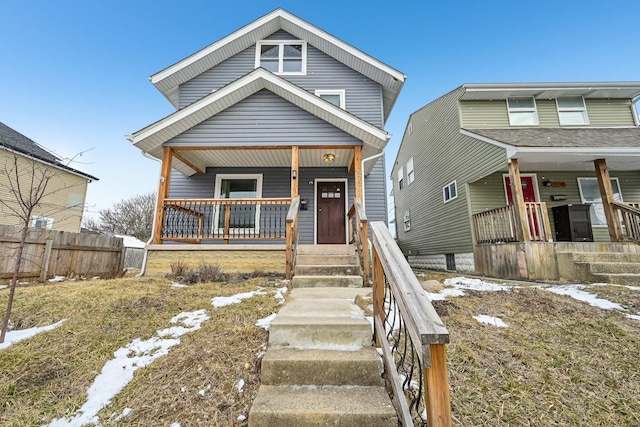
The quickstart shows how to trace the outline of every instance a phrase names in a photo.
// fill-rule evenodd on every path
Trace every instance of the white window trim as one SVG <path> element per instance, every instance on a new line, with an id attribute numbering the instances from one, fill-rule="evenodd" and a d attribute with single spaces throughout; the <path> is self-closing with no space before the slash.
<path id="1" fill-rule="evenodd" d="M 340 99 L 340 108 L 345 109 L 345 100 L 346 94 L 344 89 L 319 89 L 315 90 L 315 95 L 321 97 L 321 95 L 339 95 Z"/>
<path id="2" fill-rule="evenodd" d="M 556 98 L 556 104 L 558 115 L 560 125 L 567 126 L 580 126 L 589 125 L 589 119 L 587 111 L 586 104 L 584 97 L 580 96 L 569 96 L 565 97 L 560 97 Z M 584 123 L 573 123 L 567 124 L 562 122 L 562 112 L 582 112 L 584 120 Z M 558 102 L 558 98 L 568 98 L 570 97 L 574 98 L 578 97 L 582 99 L 583 107 L 581 108 L 576 107 L 570 108 L 561 108 Z"/>
<path id="3" fill-rule="evenodd" d="M 458 197 L 457 180 L 453 180 L 445 186 L 444 186 L 442 190 L 444 203 L 447 203 L 451 201 L 456 199 Z M 452 185 L 455 187 L 455 193 L 456 193 L 454 197 L 450 197 L 447 199 L 445 190 L 448 188 L 450 189 Z M 450 196 L 451 192 L 449 189 L 449 194 Z"/>
<path id="4" fill-rule="evenodd" d="M 31 227 L 39 229 L 52 230 L 53 222 L 54 224 L 54 219 L 49 217 L 41 216 L 37 216 L 35 215 L 31 217 Z M 43 227 L 36 227 L 37 220 L 38 221 L 46 221 L 46 225 L 43 229 Z"/>
<path id="5" fill-rule="evenodd" d="M 401 190 L 405 187 L 404 182 L 404 168 L 401 166 L 398 171 L 397 173 L 397 177 L 398 189 Z"/>
<path id="6" fill-rule="evenodd" d="M 577 177 L 577 182 L 580 196 L 582 204 L 592 204 L 589 202 L 585 201 L 581 184 L 580 184 L 582 180 L 596 180 L 597 182 L 597 177 Z M 610 177 L 610 179 L 616 181 L 620 196 L 620 202 L 624 202 L 623 197 L 619 179 L 616 177 Z M 597 228 L 606 228 L 609 226 L 606 224 L 600 224 L 594 225 L 592 220 L 591 226 Z"/>
<path id="7" fill-rule="evenodd" d="M 408 210 L 404 212 L 403 221 L 403 228 L 405 232 L 410 231 L 411 229 L 411 221 L 410 210 L 409 212 Z"/>
<path id="8" fill-rule="evenodd" d="M 510 126 L 535 126 L 539 125 L 539 119 L 537 111 L 537 104 L 534 96 L 529 97 L 527 96 L 517 96 L 515 97 L 510 97 L 505 100 L 507 107 L 508 115 Z M 524 112 L 534 112 L 534 123 L 530 124 L 512 124 L 511 113 L 515 113 Z M 518 109 L 514 109 L 509 106 L 509 99 L 516 99 L 519 98 L 529 98 L 533 100 L 533 108 L 522 109 L 522 108 Z"/>
<path id="9" fill-rule="evenodd" d="M 256 192 L 257 199 L 262 199 L 262 192 L 263 174 L 217 174 L 216 176 L 214 194 L 215 199 L 221 199 L 221 183 L 223 179 L 257 179 Z M 260 204 L 256 204 L 255 228 L 245 229 L 229 228 L 230 233 L 238 234 L 248 232 L 255 234 L 259 234 L 260 216 Z M 219 217 L 220 205 L 217 205 L 214 213 L 214 217 L 212 227 L 214 234 L 221 234 L 225 231 L 217 227 Z"/>
<path id="10" fill-rule="evenodd" d="M 278 75 L 306 75 L 307 67 L 306 69 L 307 61 L 307 42 L 302 40 L 261 40 L 256 43 L 255 64 L 255 68 L 259 68 L 261 65 L 261 45 L 279 45 L 278 72 L 274 73 Z M 282 71 L 284 62 L 283 60 L 284 52 L 283 45 L 302 44 L 302 63 L 300 72 L 286 72 Z"/>
<path id="11" fill-rule="evenodd" d="M 408 134 L 408 135 L 412 135 L 413 130 L 413 126 L 411 122 L 410 124 L 409 122 L 407 130 Z"/>
<path id="12" fill-rule="evenodd" d="M 407 176 L 407 181 L 406 186 L 410 185 L 411 183 L 415 181 L 415 174 L 413 158 L 412 156 L 407 162 L 405 166 L 406 166 Z"/>
<path id="13" fill-rule="evenodd" d="M 317 188 L 319 183 L 324 182 L 343 182 L 345 185 L 345 193 L 344 197 L 345 213 L 345 244 L 349 244 L 349 227 L 347 222 L 348 214 L 348 199 L 349 201 L 348 190 L 349 184 L 347 178 L 316 178 L 314 181 L 314 207 L 318 206 L 318 201 L 317 196 L 318 190 Z M 314 208 L 314 244 L 317 244 L 317 208 Z"/>

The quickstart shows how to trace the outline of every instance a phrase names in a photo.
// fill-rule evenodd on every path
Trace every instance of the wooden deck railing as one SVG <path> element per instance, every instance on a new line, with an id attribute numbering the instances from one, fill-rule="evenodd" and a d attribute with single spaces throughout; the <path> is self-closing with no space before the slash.
<path id="1" fill-rule="evenodd" d="M 382 350 L 385 369 L 393 389 L 393 400 L 403 426 L 412 426 L 447 427 L 452 425 L 450 398 L 445 346 L 449 341 L 449 333 L 424 292 L 406 260 L 383 222 L 370 222 L 373 242 L 373 264 L 374 332 L 376 343 Z"/>
<path id="2" fill-rule="evenodd" d="M 163 240 L 170 240 L 199 243 L 204 239 L 222 239 L 226 244 L 231 239 L 284 239 L 286 235 L 286 217 L 291 201 L 290 197 L 285 199 L 165 199 L 163 209 L 162 231 L 161 235 Z"/>
<path id="3" fill-rule="evenodd" d="M 298 214 L 300 203 L 300 197 L 298 196 L 293 198 L 286 217 L 286 279 L 290 280 L 293 276 L 293 272 L 295 268 L 296 258 L 296 252 L 298 241 Z"/>
<path id="4" fill-rule="evenodd" d="M 363 274 L 363 278 L 365 286 L 370 286 L 371 271 L 370 262 L 368 227 L 368 220 L 363 206 L 359 198 L 355 198 L 354 203 L 351 207 L 348 213 L 349 223 L 349 229 L 350 243 L 355 244 L 358 254 Z"/>
<path id="5" fill-rule="evenodd" d="M 622 219 L 623 231 L 624 237 L 629 240 L 640 243 L 640 203 L 634 202 L 613 202 L 612 204 L 616 210 L 620 213 Z"/>
<path id="6" fill-rule="evenodd" d="M 473 215 L 473 224 L 477 244 L 513 242 L 518 242 L 523 240 L 518 225 L 516 214 L 516 208 L 513 204 L 502 207 L 493 209 Z M 550 241 L 552 237 L 547 207 L 545 202 L 525 202 L 527 214 L 527 224 L 531 241 Z"/>

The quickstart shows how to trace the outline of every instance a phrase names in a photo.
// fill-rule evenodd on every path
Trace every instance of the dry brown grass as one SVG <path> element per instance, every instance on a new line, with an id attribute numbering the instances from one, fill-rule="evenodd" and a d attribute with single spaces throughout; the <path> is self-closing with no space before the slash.
<path id="1" fill-rule="evenodd" d="M 39 426 L 56 417 L 73 415 L 86 399 L 87 388 L 116 350 L 137 338 L 147 339 L 155 335 L 156 331 L 168 327 L 170 319 L 178 313 L 206 308 L 211 318 L 201 329 L 181 337 L 181 344 L 146 368 L 136 371 L 134 379 L 100 415 L 102 426 L 139 426 L 162 425 L 179 422 L 184 426 L 241 426 L 247 423 L 237 421 L 238 415 L 246 413 L 258 385 L 259 371 L 258 355 L 268 335 L 265 330 L 254 326 L 259 318 L 265 317 L 279 308 L 273 293 L 245 300 L 240 304 L 214 309 L 209 301 L 213 297 L 250 291 L 269 284 L 267 278 L 255 278 L 236 284 L 220 283 L 199 284 L 183 288 L 171 288 L 169 280 L 141 278 L 60 283 L 20 287 L 17 291 L 12 319 L 18 329 L 47 325 L 66 318 L 70 319 L 59 328 L 13 345 L 0 353 L 0 426 Z M 120 414 L 127 406 L 134 409 L 129 416 L 118 422 L 107 421 L 113 413 Z M 243 393 L 239 394 L 234 386 L 240 378 L 246 382 Z M 7 292 L 0 292 L 0 307 L 6 303 Z M 204 397 L 197 393 L 204 389 Z"/>

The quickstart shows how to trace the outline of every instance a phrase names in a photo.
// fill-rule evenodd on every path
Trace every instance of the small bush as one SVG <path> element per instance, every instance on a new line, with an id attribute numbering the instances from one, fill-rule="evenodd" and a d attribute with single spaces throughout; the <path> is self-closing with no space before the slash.
<path id="1" fill-rule="evenodd" d="M 170 277 L 175 279 L 178 277 L 184 276 L 185 274 L 188 270 L 188 265 L 182 260 L 180 259 L 178 260 L 170 263 L 171 272 Z"/>
<path id="2" fill-rule="evenodd" d="M 201 263 L 196 269 L 189 268 L 189 266 L 183 261 L 180 260 L 170 263 L 171 273 L 167 276 L 170 278 L 184 284 L 191 284 L 211 282 L 224 282 L 228 280 L 228 276 L 222 270 L 218 265 Z"/>

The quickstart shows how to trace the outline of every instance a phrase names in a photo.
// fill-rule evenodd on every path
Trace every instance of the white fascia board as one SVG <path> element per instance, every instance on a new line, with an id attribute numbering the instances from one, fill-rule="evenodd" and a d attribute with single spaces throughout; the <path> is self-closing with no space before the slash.
<path id="1" fill-rule="evenodd" d="M 623 155 L 635 156 L 640 155 L 640 147 L 518 147 L 517 149 L 518 153 L 534 153 L 565 154 L 569 153 L 582 154 Z"/>
<path id="2" fill-rule="evenodd" d="M 487 143 L 493 145 L 500 147 L 506 150 L 507 154 L 507 158 L 510 159 L 521 149 L 512 145 L 503 143 L 490 138 L 485 137 L 468 131 L 464 129 L 460 129 L 460 133 L 463 135 L 482 141 Z"/>
<path id="3" fill-rule="evenodd" d="M 210 45 L 179 62 L 153 75 L 149 79 L 154 85 L 178 71 L 191 65 L 224 46 L 229 43 L 278 18 L 284 19 L 299 27 L 316 35 L 339 47 L 339 48 L 363 61 L 376 67 L 388 74 L 397 80 L 404 83 L 406 76 L 402 73 L 333 36 L 289 13 L 282 9 L 276 9 L 276 10 L 264 16 Z"/>
<path id="4" fill-rule="evenodd" d="M 25 153 L 20 152 L 4 146 L 0 146 L 0 150 L 1 149 L 5 150 L 11 153 L 45 165 L 53 168 L 88 180 L 89 182 L 98 181 L 99 179 L 90 175 L 84 173 L 80 171 L 76 171 L 75 169 L 71 168 L 68 169 L 60 165 L 55 164 L 38 158 Z"/>
<path id="5" fill-rule="evenodd" d="M 383 148 L 391 137 L 388 133 L 360 119 L 315 95 L 259 67 L 247 75 L 180 110 L 137 132 L 127 138 L 135 145 L 156 133 L 183 120 L 192 114 L 210 105 L 231 94 L 240 88 L 255 82 L 259 83 L 261 88 L 269 89 L 269 84 L 274 85 L 291 93 L 296 97 L 302 99 L 319 108 L 326 111 L 335 116 L 342 122 L 352 125 L 380 141 L 382 146 L 376 148 Z"/>

